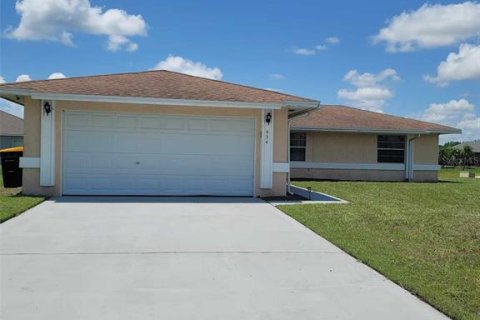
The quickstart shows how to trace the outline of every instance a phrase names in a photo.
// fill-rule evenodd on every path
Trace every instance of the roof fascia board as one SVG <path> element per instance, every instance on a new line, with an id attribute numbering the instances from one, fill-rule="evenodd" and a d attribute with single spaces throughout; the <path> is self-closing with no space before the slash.
<path id="1" fill-rule="evenodd" d="M 32 99 L 45 100 L 81 101 L 88 102 L 104 102 L 142 104 L 167 105 L 181 106 L 204 107 L 242 108 L 265 109 L 280 109 L 284 107 L 291 107 L 302 110 L 311 108 L 318 105 L 318 102 L 284 101 L 277 103 L 248 102 L 234 101 L 195 100 L 181 99 L 165 99 L 159 98 L 137 97 L 112 96 L 92 95 L 68 94 L 42 93 L 37 92 L 27 89 L 4 89 L 0 88 L 0 95 L 12 95 L 31 96 Z"/>
<path id="2" fill-rule="evenodd" d="M 381 129 L 362 129 L 340 128 L 304 128 L 292 127 L 291 130 L 294 131 L 330 132 L 336 132 L 359 133 L 371 133 L 406 134 L 455 134 L 463 132 L 459 129 L 449 130 L 401 130 L 393 129 L 395 130 Z"/>
<path id="3" fill-rule="evenodd" d="M 129 104 L 148 104 L 157 105 L 180 106 L 203 107 L 241 108 L 268 109 L 281 109 L 282 105 L 279 103 L 253 103 L 247 102 L 225 101 L 194 100 L 180 99 L 166 99 L 156 98 L 134 97 L 112 96 L 88 95 L 58 94 L 37 93 L 32 94 L 32 99 L 41 99 L 69 101 L 98 102 L 124 103 Z"/>
<path id="4" fill-rule="evenodd" d="M 320 106 L 320 102 L 319 102 L 314 105 L 306 108 L 295 111 L 288 115 L 288 119 L 291 120 L 298 117 L 308 115 L 309 112 L 318 109 Z"/>
<path id="5" fill-rule="evenodd" d="M 286 100 L 282 101 L 282 106 L 287 107 L 294 107 L 303 111 L 303 109 L 308 109 L 308 111 L 310 111 L 319 107 L 320 105 L 320 101 L 289 101 Z"/>

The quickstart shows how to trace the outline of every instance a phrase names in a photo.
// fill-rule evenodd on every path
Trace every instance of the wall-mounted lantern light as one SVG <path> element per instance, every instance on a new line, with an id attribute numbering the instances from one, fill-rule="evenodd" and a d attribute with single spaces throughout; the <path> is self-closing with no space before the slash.
<path id="1" fill-rule="evenodd" d="M 265 121 L 267 124 L 268 125 L 269 125 L 272 119 L 272 116 L 270 112 L 268 112 L 265 116 Z"/>
<path id="2" fill-rule="evenodd" d="M 47 101 L 46 101 L 43 106 L 44 110 L 47 115 L 49 115 L 50 112 L 51 114 L 52 108 L 51 104 Z"/>

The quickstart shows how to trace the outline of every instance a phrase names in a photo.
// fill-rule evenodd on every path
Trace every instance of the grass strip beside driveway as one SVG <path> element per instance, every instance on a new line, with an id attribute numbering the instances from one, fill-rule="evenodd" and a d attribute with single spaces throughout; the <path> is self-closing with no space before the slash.
<path id="1" fill-rule="evenodd" d="M 295 182 L 294 184 L 336 196 L 351 202 L 350 204 L 334 205 L 311 204 L 280 207 L 283 211 L 341 248 L 455 319 L 480 319 L 480 179 L 457 179 L 459 170 L 441 170 L 440 177 L 444 181 L 437 183 L 351 182 Z"/>
<path id="2" fill-rule="evenodd" d="M 7 189 L 3 188 L 3 179 L 1 173 L 1 166 L 0 169 L 0 223 L 18 215 L 40 203 L 45 199 L 43 197 L 21 196 L 21 188 L 17 188 Z"/>

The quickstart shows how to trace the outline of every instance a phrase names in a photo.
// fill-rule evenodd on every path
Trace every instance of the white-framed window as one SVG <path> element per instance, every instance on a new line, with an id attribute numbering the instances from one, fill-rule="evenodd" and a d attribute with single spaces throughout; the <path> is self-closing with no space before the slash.
<path id="1" fill-rule="evenodd" d="M 306 161 L 306 133 L 298 132 L 291 132 L 290 135 L 290 161 Z"/>
<path id="2" fill-rule="evenodd" d="M 404 163 L 405 159 L 405 136 L 401 135 L 378 135 L 377 140 L 377 163 Z"/>

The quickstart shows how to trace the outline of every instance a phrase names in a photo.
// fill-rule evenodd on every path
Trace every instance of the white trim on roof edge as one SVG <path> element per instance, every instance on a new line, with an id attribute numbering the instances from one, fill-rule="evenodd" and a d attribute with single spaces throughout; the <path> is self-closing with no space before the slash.
<path id="1" fill-rule="evenodd" d="M 462 130 L 458 129 L 452 130 L 412 130 L 404 129 L 406 130 L 392 129 L 378 129 L 370 128 L 362 129 L 340 128 L 304 128 L 292 127 L 290 131 L 298 131 L 321 132 L 335 132 L 358 133 L 370 133 L 393 134 L 451 134 L 462 133 Z"/>
<path id="2" fill-rule="evenodd" d="M 397 171 L 405 171 L 405 165 L 400 163 L 333 163 L 311 162 L 306 162 L 292 161 L 290 165 L 290 169 L 322 169 L 345 170 L 374 170 Z M 421 164 L 413 164 L 413 170 L 418 171 L 437 171 L 441 168 L 439 165 Z"/>
<path id="3" fill-rule="evenodd" d="M 17 89 L 4 89 L 0 88 L 0 94 L 23 95 L 31 96 L 32 99 L 43 100 L 79 101 L 88 102 L 103 102 L 116 103 L 139 104 L 150 104 L 157 105 L 180 106 L 203 107 L 243 108 L 260 109 L 280 109 L 288 106 L 302 109 L 311 107 L 318 104 L 318 102 L 286 101 L 278 103 L 247 102 L 235 101 L 200 100 L 178 99 L 166 99 L 160 98 L 138 97 L 114 96 L 93 95 L 71 94 L 43 93 L 39 93 L 31 90 Z"/>

